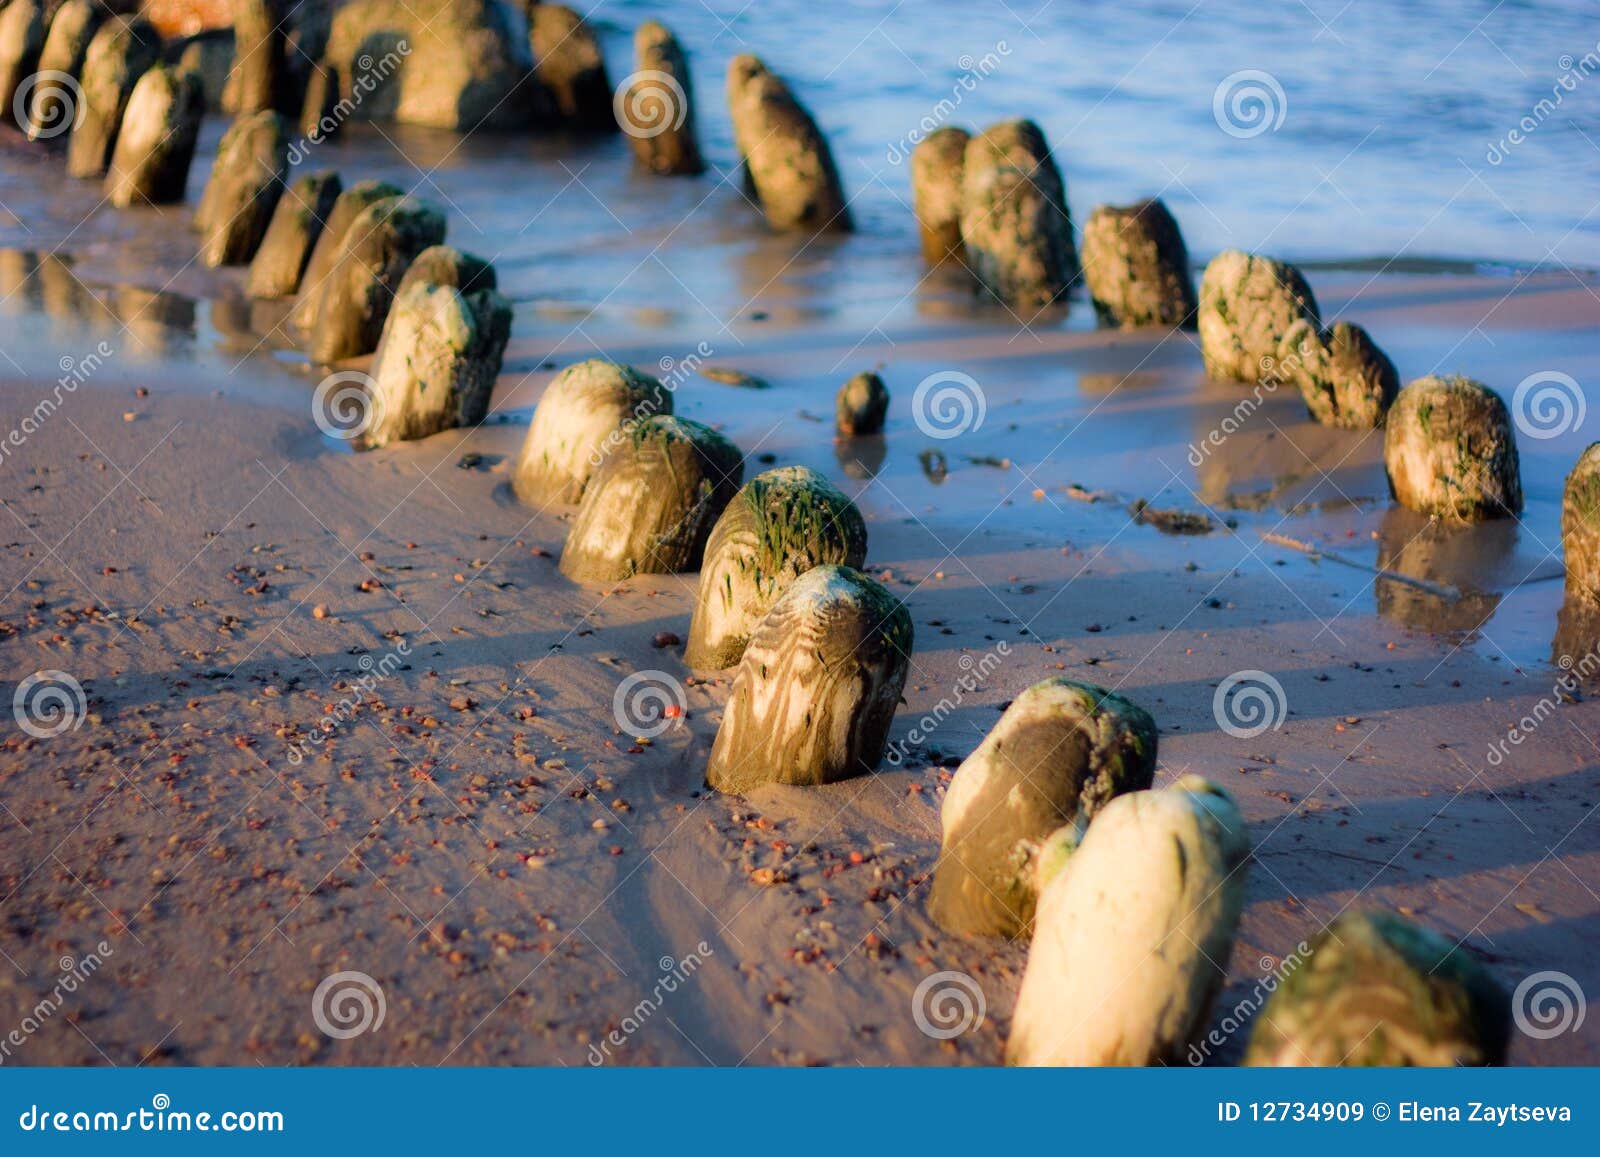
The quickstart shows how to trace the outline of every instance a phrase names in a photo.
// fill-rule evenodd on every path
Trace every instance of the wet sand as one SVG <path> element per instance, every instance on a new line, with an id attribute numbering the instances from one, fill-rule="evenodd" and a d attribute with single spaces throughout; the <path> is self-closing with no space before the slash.
<path id="1" fill-rule="evenodd" d="M 696 576 L 643 576 L 614 588 L 578 588 L 555 570 L 570 509 L 530 510 L 510 497 L 508 475 L 533 405 L 556 367 L 598 353 L 666 372 L 710 337 L 678 318 L 582 307 L 574 317 L 523 296 L 488 424 L 358 456 L 320 433 L 310 409 L 317 374 L 259 335 L 229 273 L 168 274 L 180 218 L 153 214 L 114 227 L 147 238 L 151 268 L 88 244 L 70 269 L 8 254 L 0 399 L 18 416 L 102 338 L 118 349 L 2 462 L 0 649 L 8 673 L 59 668 L 82 682 L 90 714 L 78 729 L 44 740 L 8 728 L 0 752 L 0 1007 L 28 1009 L 56 982 L 60 958 L 111 946 L 104 968 L 7 1063 L 590 1063 L 998 1063 L 1026 949 L 944 935 L 924 912 L 942 793 L 953 769 L 1021 688 L 1058 671 L 1118 689 L 1151 711 L 1162 728 L 1159 784 L 1198 771 L 1235 792 L 1257 846 L 1219 1022 L 1297 944 L 1349 906 L 1390 906 L 1464 943 L 1507 986 L 1550 968 L 1600 990 L 1600 831 L 1589 821 L 1600 786 L 1600 708 L 1568 702 L 1495 765 L 1489 746 L 1553 690 L 1560 478 L 1591 434 L 1521 444 L 1529 507 L 1521 523 L 1438 534 L 1388 509 L 1379 437 L 1312 426 L 1297 398 L 1273 395 L 1196 467 L 1190 454 L 1249 391 L 1205 379 L 1188 335 L 1095 333 L 1084 302 L 1025 331 L 934 280 L 817 312 L 802 305 L 830 258 L 757 243 L 706 362 L 760 375 L 772 388 L 749 391 L 684 373 L 677 412 L 716 425 L 751 455 L 746 471 L 797 462 L 823 469 L 858 501 L 869 524 L 868 569 L 908 601 L 918 636 L 911 677 L 890 738 L 901 741 L 976 666 L 991 673 L 897 768 L 831 787 L 717 797 L 701 781 L 729 679 L 695 680 L 681 661 Z M 1533 369 L 1600 373 L 1596 286 L 1576 273 L 1312 271 L 1325 313 L 1361 320 L 1409 378 L 1459 368 L 1506 392 Z M 383 1027 L 343 1041 L 319 1031 L 310 1012 L 318 982 L 342 969 L 375 977 L 387 1001 Z M 957 439 L 930 440 L 910 417 L 917 382 L 951 369 L 982 383 L 985 422 Z M 1221 730 L 1211 703 L 1219 681 L 1245 668 L 1268 671 L 1285 689 L 1282 727 L 1244 740 Z M 687 715 L 646 744 L 615 725 L 612 697 L 629 674 L 660 670 L 686 686 Z M 918 1029 L 913 993 L 944 969 L 974 976 L 987 1003 L 981 1027 L 944 1042 Z M 884 439 L 837 446 L 828 417 L 838 383 L 877 365 L 894 396 Z M 1600 1062 L 1594 1018 L 1580 1032 L 1513 1041 L 1514 1063 Z M 308 759 L 288 755 L 371 669 L 388 672 Z M 1134 516 L 1132 501 L 1209 517 L 1212 533 L 1174 536 Z M 1450 599 L 1361 569 L 1378 563 L 1465 594 Z M 1263 539 L 1277 534 L 1346 556 L 1349 566 Z M 688 977 L 643 1017 L 640 1004 L 671 974 Z M 1237 1060 L 1243 1033 L 1215 1048 L 1214 1062 Z M 918 461 L 925 450 L 944 454 L 945 476 Z"/>

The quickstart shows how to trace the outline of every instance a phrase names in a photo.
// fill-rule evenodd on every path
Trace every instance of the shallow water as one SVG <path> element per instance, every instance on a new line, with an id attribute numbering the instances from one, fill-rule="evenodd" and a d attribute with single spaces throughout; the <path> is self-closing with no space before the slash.
<path id="1" fill-rule="evenodd" d="M 787 0 L 679 6 L 669 18 L 694 55 L 699 117 L 713 171 L 698 179 L 654 179 L 635 172 L 624 139 L 586 140 L 356 124 L 311 152 L 304 166 L 397 182 L 447 211 L 451 243 L 493 260 L 517 314 L 494 420 L 524 422 L 551 367 L 597 353 L 684 376 L 678 412 L 722 425 L 748 452 L 844 474 L 876 517 L 924 522 L 935 542 L 952 545 L 977 531 L 1058 534 L 1065 520 L 1098 519 L 1105 538 L 1120 534 L 1134 498 L 1230 521 L 1252 543 L 1264 530 L 1338 547 L 1354 559 L 1481 591 L 1474 614 L 1390 583 L 1368 586 L 1358 605 L 1419 628 L 1460 630 L 1484 619 L 1489 648 L 1521 662 L 1548 657 L 1560 584 L 1541 577 L 1555 568 L 1561 478 L 1588 435 L 1522 444 L 1528 510 L 1520 525 L 1425 538 L 1388 507 L 1379 439 L 1309 425 L 1296 398 L 1274 397 L 1216 454 L 1193 451 L 1240 400 L 1237 388 L 1205 381 L 1187 335 L 1096 337 L 1084 303 L 1026 318 L 974 303 L 962 283 L 921 267 L 909 205 L 908 131 L 948 98 L 951 124 L 1030 114 L 1044 126 L 1066 174 L 1072 211 L 1160 192 L 1181 221 L 1198 264 L 1221 247 L 1240 246 L 1308 262 L 1330 318 L 1375 277 L 1423 299 L 1446 299 L 1437 271 L 1501 275 L 1509 291 L 1537 267 L 1570 288 L 1574 270 L 1600 265 L 1594 136 L 1600 78 L 1581 77 L 1528 136 L 1492 164 L 1490 148 L 1596 45 L 1580 3 L 1189 3 L 1029 5 L 929 3 L 801 5 Z M 12 133 L 0 145 L 0 318 L 9 372 L 52 381 L 108 339 L 119 352 L 97 376 L 240 394 L 302 410 L 315 375 L 289 343 L 269 335 L 279 311 L 240 299 L 238 273 L 198 269 L 185 209 L 115 211 Z M 770 236 L 739 193 L 720 77 L 730 56 L 757 50 L 790 79 L 832 138 L 860 232 L 846 239 Z M 1374 328 L 1406 379 L 1436 370 L 1469 372 L 1506 392 L 1533 369 L 1557 368 L 1584 381 L 1600 370 L 1593 342 L 1567 329 L 1539 335 L 1536 365 L 1527 346 L 1452 324 Z M 930 439 L 910 420 L 910 393 L 928 375 L 953 371 L 982 383 L 985 423 L 954 441 Z M 881 363 L 896 400 L 885 439 L 836 447 L 830 425 L 832 391 L 849 374 Z M 1213 102 L 1221 81 L 1243 70 L 1265 71 L 1270 129 L 1223 131 Z M 616 80 L 627 70 L 629 29 L 660 5 L 609 2 L 597 13 Z M 749 369 L 773 382 L 770 392 L 731 389 L 684 371 L 700 361 Z M 202 187 L 222 124 L 209 120 L 190 180 L 191 207 Z M 1493 303 L 1482 277 L 1461 277 L 1465 292 Z M 1076 483 L 1101 498 L 1086 508 L 1063 490 Z M 488 430 L 484 439 L 513 452 L 517 435 Z"/>

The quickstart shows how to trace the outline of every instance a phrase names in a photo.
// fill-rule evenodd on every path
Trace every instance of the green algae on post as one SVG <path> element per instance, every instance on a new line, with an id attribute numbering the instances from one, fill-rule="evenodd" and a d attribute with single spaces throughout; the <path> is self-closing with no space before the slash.
<path id="1" fill-rule="evenodd" d="M 1115 796 L 1151 786 L 1157 754 L 1157 728 L 1145 709 L 1101 687 L 1056 676 L 1035 684 L 1017 697 L 953 777 L 941 809 L 942 845 L 929 896 L 929 913 L 941 927 L 958 934 L 1021 937 L 1030 931 L 1037 897 L 1034 859 L 1042 841 L 1062 825 L 1093 816 Z"/>
<path id="2" fill-rule="evenodd" d="M 871 372 L 864 372 L 854 376 L 841 387 L 836 397 L 836 431 L 843 437 L 869 436 L 882 432 L 890 396 L 880 376 Z"/>
<path id="3" fill-rule="evenodd" d="M 338 196 L 322 230 L 314 244 L 301 281 L 300 296 L 291 315 L 293 325 L 303 333 L 310 333 L 315 324 L 320 307 L 321 296 L 341 253 L 351 224 L 370 206 L 403 195 L 403 191 L 391 183 L 374 180 L 363 180 L 343 190 Z"/>
<path id="4" fill-rule="evenodd" d="M 1177 222 L 1160 199 L 1148 199 L 1129 206 L 1100 205 L 1093 210 L 1084 228 L 1081 255 L 1084 275 L 1097 317 L 1103 326 L 1126 328 L 1152 326 L 1193 328 L 1197 306 L 1187 250 Z"/>
<path id="5" fill-rule="evenodd" d="M 744 54 L 731 59 L 727 72 L 727 93 L 735 140 L 748 182 L 770 225 L 777 230 L 850 231 L 853 226 L 834 159 L 820 128 L 783 81 L 755 56 Z"/>
<path id="6" fill-rule="evenodd" d="M 1243 1063 L 1254 1066 L 1430 1066 L 1441 1067 L 1499 1065 L 1505 1062 L 1511 1020 L 1508 996 L 1465 947 L 1389 912 L 1346 912 L 1312 941 L 1309 957 L 1284 979 L 1257 1017 Z"/>
<path id="7" fill-rule="evenodd" d="M 1523 506 L 1517 446 L 1505 402 L 1481 383 L 1462 377 L 1428 377 L 1410 383 L 1399 393 L 1386 418 L 1384 461 L 1393 498 L 1412 511 L 1464 522 L 1515 516 Z"/>
<path id="8" fill-rule="evenodd" d="M 317 311 L 310 334 L 309 353 L 313 360 L 324 364 L 374 351 L 381 336 L 395 293 L 412 261 L 426 248 L 443 243 L 446 226 L 441 211 L 411 196 L 386 199 L 369 206 L 352 222 L 340 244 L 335 263 L 317 297 Z"/>
<path id="9" fill-rule="evenodd" d="M 625 443 L 624 427 L 631 422 L 673 411 L 673 394 L 658 379 L 631 366 L 596 358 L 568 366 L 547 386 L 537 406 L 513 474 L 513 490 L 522 501 L 537 506 L 579 502 L 592 475 L 610 453 Z"/>
<path id="10" fill-rule="evenodd" d="M 724 793 L 746 793 L 765 784 L 815 786 L 874 771 L 884 753 L 889 728 L 905 682 L 914 635 L 907 608 L 877 582 L 849 566 L 824 565 L 807 571 L 794 581 L 757 627 L 742 658 L 707 767 L 707 784 Z"/>
<path id="11" fill-rule="evenodd" d="M 741 659 L 749 639 L 776 601 L 800 574 L 826 563 L 858 568 L 864 563 L 867 535 L 865 524 L 855 504 L 821 475 L 806 467 L 790 466 L 763 472 L 745 485 L 723 511 L 708 540 L 684 660 L 692 668 L 723 670 Z"/>
<path id="12" fill-rule="evenodd" d="M 157 65 L 145 72 L 135 85 L 123 112 L 105 184 L 107 198 L 114 207 L 123 208 L 147 202 L 155 204 L 182 202 L 204 109 L 201 83 L 195 74 Z"/>
<path id="13" fill-rule="evenodd" d="M 138 79 L 159 59 L 160 37 L 151 24 L 142 17 L 112 16 L 99 29 L 90 42 L 82 69 L 78 115 L 68 140 L 67 173 L 76 178 L 99 178 L 106 172 L 126 104 Z"/>
<path id="14" fill-rule="evenodd" d="M 698 568 L 711 528 L 742 483 L 743 453 L 726 438 L 700 423 L 665 415 L 655 415 L 625 426 L 620 444 L 609 450 L 586 487 L 559 561 L 561 573 L 578 582 L 616 582 L 638 573 L 678 573 Z"/>
<path id="15" fill-rule="evenodd" d="M 964 151 L 961 210 L 961 233 L 966 263 L 988 295 L 1011 308 L 1042 308 L 1060 299 L 1080 273 L 1063 181 L 1041 129 L 1031 120 L 1019 119 L 996 123 L 969 140 Z"/>
<path id="16" fill-rule="evenodd" d="M 250 265 L 246 288 L 247 294 L 254 298 L 273 299 L 290 297 L 298 291 L 304 272 L 341 192 L 340 177 L 335 171 L 325 171 L 300 177 L 279 201 Z"/>
<path id="17" fill-rule="evenodd" d="M 1033 940 L 1005 1051 L 1008 1063 L 1035 1067 L 1176 1064 L 1207 1023 L 1214 1001 L 1226 981 L 1228 960 L 1244 898 L 1244 867 L 1251 848 L 1244 822 L 1229 793 L 1199 776 L 1186 775 L 1162 791 L 1136 791 L 1118 796 L 1095 815 L 1080 838 L 1076 828 L 1045 841 L 1057 863 L 1039 898 Z"/>
<path id="18" fill-rule="evenodd" d="M 485 416 L 509 334 L 512 306 L 493 288 L 463 294 L 452 286 L 417 281 L 395 299 L 373 362 L 373 420 L 365 435 L 369 447 L 426 437 L 445 429 L 479 424 Z"/>
<path id="19" fill-rule="evenodd" d="M 1590 445 L 1582 454 L 1566 478 L 1563 491 L 1561 526 L 1562 542 L 1565 559 L 1565 584 L 1567 596 L 1600 606 L 1600 441 Z"/>
<path id="20" fill-rule="evenodd" d="M 626 91 L 620 94 L 616 102 L 617 119 L 630 141 L 637 163 L 646 171 L 660 175 L 694 175 L 706 169 L 699 146 L 692 84 L 687 55 L 671 31 L 654 20 L 641 23 L 634 36 L 636 70 Z"/>
<path id="21" fill-rule="evenodd" d="M 1276 368 L 1297 386 L 1311 417 L 1321 424 L 1348 429 L 1372 429 L 1382 426 L 1399 388 L 1399 376 L 1392 362 L 1360 326 L 1340 321 L 1322 333 L 1309 321 L 1302 319 L 1287 331 L 1280 344 Z"/>
<path id="22" fill-rule="evenodd" d="M 255 256 L 281 196 L 288 167 L 287 127 L 281 115 L 269 110 L 238 117 L 221 138 L 210 175 L 195 214 L 194 225 L 203 235 L 201 258 L 210 267 L 246 264 Z"/>
<path id="23" fill-rule="evenodd" d="M 915 146 L 910 158 L 915 216 L 918 222 L 923 258 L 928 265 L 936 266 L 950 259 L 960 260 L 964 254 L 960 222 L 964 156 L 971 135 L 963 128 L 944 126 L 935 130 Z"/>
<path id="24" fill-rule="evenodd" d="M 1320 333 L 1321 325 L 1317 304 L 1308 282 L 1296 267 L 1279 261 L 1229 249 L 1217 255 L 1206 267 L 1200 287 L 1197 321 L 1205 367 L 1210 377 L 1252 384 L 1274 378 L 1276 362 L 1284 337 L 1302 320 Z"/>

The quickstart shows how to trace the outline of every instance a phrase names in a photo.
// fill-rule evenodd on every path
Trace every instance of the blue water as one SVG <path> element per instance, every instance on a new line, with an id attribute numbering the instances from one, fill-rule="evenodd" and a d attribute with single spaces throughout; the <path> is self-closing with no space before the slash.
<path id="1" fill-rule="evenodd" d="M 1029 114 L 1044 127 L 1067 176 L 1071 206 L 1080 220 L 1093 205 L 1160 193 L 1173 208 L 1198 256 L 1235 246 L 1302 260 L 1398 256 L 1600 266 L 1600 25 L 1595 4 L 1571 0 L 1150 0 L 1133 4 L 1111 0 L 873 0 L 704 0 L 664 6 L 657 0 L 606 0 L 578 5 L 618 34 L 607 46 L 615 81 L 629 60 L 624 30 L 652 15 L 669 22 L 692 52 L 701 115 L 714 159 L 727 162 L 734 152 L 722 98 L 722 71 L 732 54 L 755 51 L 789 79 L 829 134 L 860 221 L 868 232 L 908 232 L 909 174 L 889 160 L 890 149 L 944 98 L 960 104 L 950 121 L 975 126 L 1003 117 Z M 1213 98 L 1222 80 L 1245 69 L 1266 72 L 1282 87 L 1282 123 L 1251 138 L 1230 137 L 1213 118 Z M 1496 164 L 1488 154 L 1527 115 L 1540 122 Z M 960 85 L 966 62 L 983 75 L 968 91 Z M 1538 101 L 1561 99 L 1546 116 L 1534 112 Z"/>

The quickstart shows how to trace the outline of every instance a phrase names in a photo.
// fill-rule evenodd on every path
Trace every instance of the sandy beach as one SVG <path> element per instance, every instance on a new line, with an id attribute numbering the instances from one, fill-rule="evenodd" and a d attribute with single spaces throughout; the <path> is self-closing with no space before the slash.
<path id="1" fill-rule="evenodd" d="M 1542 971 L 1600 992 L 1600 707 L 1564 676 L 1600 667 L 1600 629 L 1562 603 L 1561 484 L 1599 427 L 1593 416 L 1519 443 L 1526 506 L 1518 519 L 1446 528 L 1390 503 L 1380 431 L 1318 426 L 1295 391 L 1209 380 L 1191 331 L 1098 329 L 1086 298 L 1022 317 L 919 265 L 911 226 L 875 227 L 910 204 L 903 169 L 872 183 L 858 237 L 797 238 L 763 231 L 727 166 L 660 192 L 630 168 L 625 146 L 353 124 L 326 160 L 346 173 L 397 180 L 446 208 L 453 243 L 494 261 L 516 313 L 485 423 L 363 453 L 335 435 L 313 395 L 324 376 L 282 327 L 288 304 L 248 300 L 242 268 L 202 269 L 187 222 L 224 122 L 206 119 L 186 204 L 114 211 L 11 127 L 0 129 L 0 410 L 15 435 L 0 453 L 0 688 L 9 698 L 36 671 L 81 687 L 81 712 L 58 734 L 0 730 L 0 1038 L 72 974 L 82 982 L 0 1058 L 14 1065 L 993 1065 L 1002 1063 L 1028 945 L 945 933 L 925 907 L 950 777 L 1017 694 L 1058 673 L 1115 690 L 1151 712 L 1161 735 L 1156 787 L 1198 773 L 1234 794 L 1254 845 L 1227 984 L 1191 1064 L 1238 1064 L 1257 1008 L 1283 963 L 1344 911 L 1395 910 L 1457 943 L 1509 992 Z M 575 507 L 520 503 L 510 481 L 534 408 L 561 368 L 594 356 L 636 365 L 672 383 L 676 414 L 713 426 L 746 453 L 745 478 L 776 465 L 811 466 L 855 500 L 869 529 L 866 571 L 907 604 L 916 633 L 909 677 L 880 770 L 841 783 L 720 795 L 703 778 L 734 673 L 695 673 L 684 661 L 697 572 L 579 585 L 556 569 Z M 1326 320 L 1360 320 L 1408 380 L 1465 372 L 1507 397 L 1534 372 L 1600 378 L 1600 280 L 1570 248 L 1520 259 L 1502 246 L 1447 260 L 1433 247 L 1389 257 L 1394 220 L 1344 251 L 1302 256 Z M 835 438 L 834 392 L 862 370 L 878 371 L 892 396 L 883 436 Z M 950 438 L 930 433 L 912 405 L 919 382 L 947 374 L 975 384 L 981 413 Z M 1600 1029 L 1592 1016 L 1569 1032 L 1512 1035 L 1510 1064 L 1600 1064 Z M 1224 717 L 1218 686 L 1263 674 L 1282 699 L 1262 728 Z M 370 1003 L 359 1034 L 327 1031 L 327 983 L 348 972 Z M 1239 224 L 1191 211 L 1195 276 Z M 962 1007 L 961 1031 L 940 1032 L 940 993 Z M 533 192 L 512 212 L 495 200 L 524 178 Z"/>

